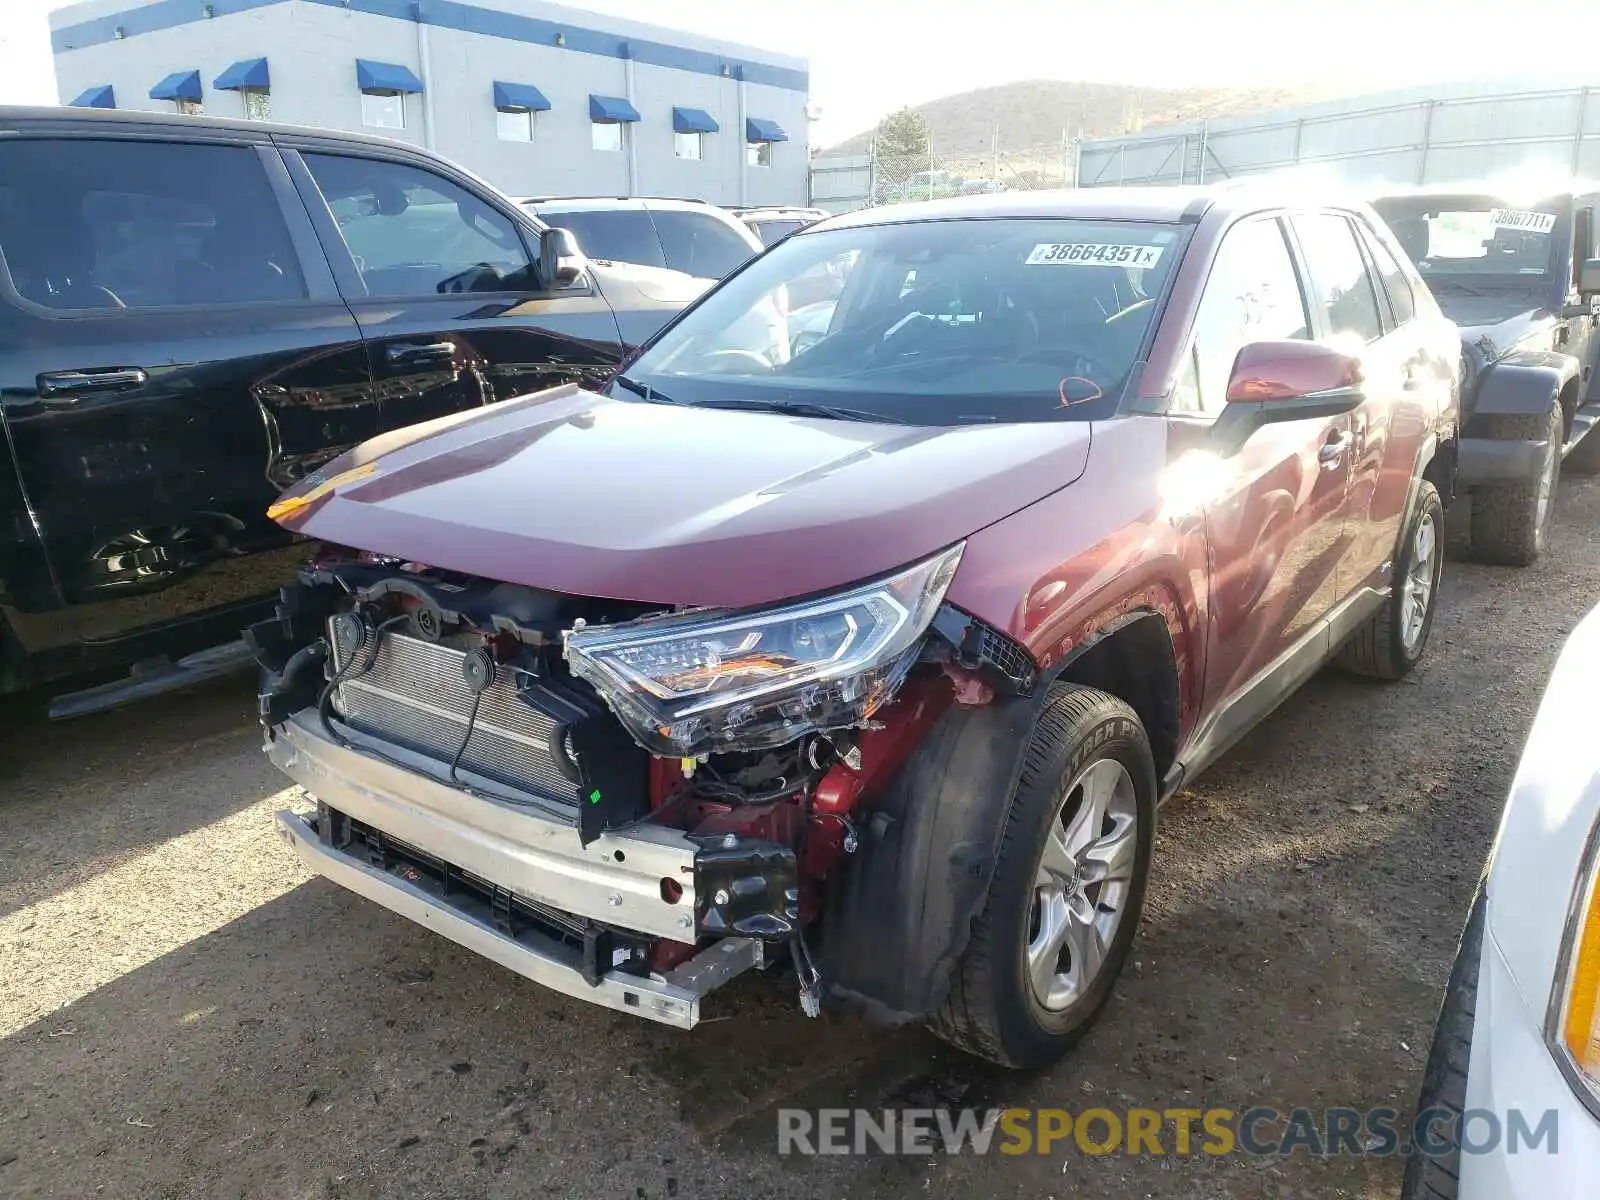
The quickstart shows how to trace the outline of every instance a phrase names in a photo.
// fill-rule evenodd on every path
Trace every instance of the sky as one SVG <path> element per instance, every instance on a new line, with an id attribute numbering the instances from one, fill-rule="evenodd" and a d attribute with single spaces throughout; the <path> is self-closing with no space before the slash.
<path id="1" fill-rule="evenodd" d="M 1551 0 L 1514 7 L 1501 0 L 1293 0 L 987 0 L 802 0 L 779 4 L 750 0 L 576 0 L 573 6 L 721 37 L 810 59 L 813 100 L 822 110 L 812 140 L 823 147 L 870 126 L 890 110 L 967 89 L 1032 78 L 1174 86 L 1275 87 L 1316 80 L 1346 85 L 1352 92 L 1451 80 L 1544 75 L 1560 44 L 1560 29 L 1590 29 L 1596 20 L 1593 0 Z M 61 0 L 0 0 L 0 103 L 51 103 L 56 100 L 45 15 Z M 1600 82 L 1599 62 L 1584 78 L 1568 68 L 1550 83 Z"/>

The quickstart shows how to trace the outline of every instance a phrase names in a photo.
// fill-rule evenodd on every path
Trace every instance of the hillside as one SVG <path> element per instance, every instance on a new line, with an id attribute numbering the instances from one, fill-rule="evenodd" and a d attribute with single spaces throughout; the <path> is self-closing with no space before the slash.
<path id="1" fill-rule="evenodd" d="M 1089 138 L 1109 136 L 1164 124 L 1238 115 L 1329 98 L 1339 91 L 1331 86 L 1266 89 L 1166 89 L 1129 85 L 1030 80 L 958 93 L 915 106 L 928 121 L 935 155 L 948 166 L 981 162 L 992 153 L 996 127 L 1001 155 L 1014 154 L 1060 144 L 1064 132 Z M 874 132 L 868 129 L 820 153 L 830 156 L 867 153 Z"/>

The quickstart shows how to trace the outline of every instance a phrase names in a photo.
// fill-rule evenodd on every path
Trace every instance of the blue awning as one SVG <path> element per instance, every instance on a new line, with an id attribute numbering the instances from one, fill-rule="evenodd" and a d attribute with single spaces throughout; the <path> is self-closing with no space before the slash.
<path id="1" fill-rule="evenodd" d="M 776 122 L 754 118 L 747 118 L 746 125 L 746 140 L 750 142 L 784 142 L 789 140 L 788 135 Z"/>
<path id="2" fill-rule="evenodd" d="M 719 133 L 719 126 L 716 120 L 703 110 L 675 106 L 672 111 L 674 133 Z"/>
<path id="3" fill-rule="evenodd" d="M 199 102 L 202 98 L 202 86 L 198 70 L 176 72 L 164 78 L 149 91 L 150 99 L 168 101 L 185 100 Z"/>
<path id="4" fill-rule="evenodd" d="M 359 89 L 364 92 L 395 93 L 422 93 L 424 89 L 422 83 L 410 69 L 403 65 L 357 59 L 356 68 Z"/>
<path id="5" fill-rule="evenodd" d="M 69 103 L 69 107 L 115 109 L 113 85 L 99 85 L 85 90 Z"/>
<path id="6" fill-rule="evenodd" d="M 590 119 L 595 122 L 628 123 L 640 121 L 639 113 L 629 101 L 623 98 L 590 94 Z"/>
<path id="7" fill-rule="evenodd" d="M 495 107 L 500 110 L 547 111 L 551 109 L 551 104 L 542 92 L 534 85 L 496 81 L 493 84 L 493 94 Z"/>
<path id="8" fill-rule="evenodd" d="M 237 61 L 214 80 L 213 86 L 219 90 L 270 89 L 270 78 L 267 58 Z"/>

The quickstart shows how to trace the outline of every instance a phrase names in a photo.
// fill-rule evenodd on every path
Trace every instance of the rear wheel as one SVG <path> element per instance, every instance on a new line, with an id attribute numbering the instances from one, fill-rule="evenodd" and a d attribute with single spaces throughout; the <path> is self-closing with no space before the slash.
<path id="1" fill-rule="evenodd" d="M 1134 938 L 1146 887 L 1153 841 L 1156 777 L 1149 741 L 1137 716 L 1127 704 L 1106 692 L 1073 685 L 1056 685 L 1046 702 L 1029 745 L 1019 783 L 1011 801 L 994 874 L 966 953 L 955 968 L 950 995 L 934 1019 L 933 1032 L 962 1049 L 1001 1065 L 1026 1068 L 1047 1065 L 1065 1053 L 1104 1007 Z"/>
<path id="2" fill-rule="evenodd" d="M 1482 561 L 1513 566 L 1530 566 L 1546 548 L 1560 470 L 1563 424 L 1560 406 L 1553 403 L 1544 414 L 1497 418 L 1494 431 L 1496 437 L 1517 440 L 1543 440 L 1547 446 L 1536 477 L 1514 485 L 1474 488 L 1471 497 L 1471 535 L 1473 555 Z"/>
<path id="3" fill-rule="evenodd" d="M 1411 670 L 1422 657 L 1431 627 L 1444 565 L 1445 516 L 1435 485 L 1423 479 L 1397 553 L 1391 594 L 1377 612 L 1340 649 L 1336 662 L 1351 673 L 1389 680 L 1399 679 Z"/>

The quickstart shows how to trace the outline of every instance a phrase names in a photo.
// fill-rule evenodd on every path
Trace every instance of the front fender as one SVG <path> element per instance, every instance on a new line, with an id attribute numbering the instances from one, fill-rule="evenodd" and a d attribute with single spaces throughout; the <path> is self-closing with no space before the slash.
<path id="1" fill-rule="evenodd" d="M 1531 415 L 1545 412 L 1567 384 L 1578 376 L 1578 362 L 1568 355 L 1540 354 L 1525 361 L 1502 361 L 1488 367 L 1481 375 L 1471 409 L 1471 415 Z"/>
<path id="2" fill-rule="evenodd" d="M 999 698 L 984 707 L 951 706 L 931 729 L 870 811 L 863 812 L 857 850 L 830 879 L 824 910 L 824 939 L 818 958 L 830 1002 L 884 1021 L 901 1022 L 934 1013 L 948 994 L 952 969 L 969 943 L 972 926 L 990 884 L 1009 801 L 1017 786 L 1026 750 L 1049 689 L 1040 685 L 1028 696 Z"/>

